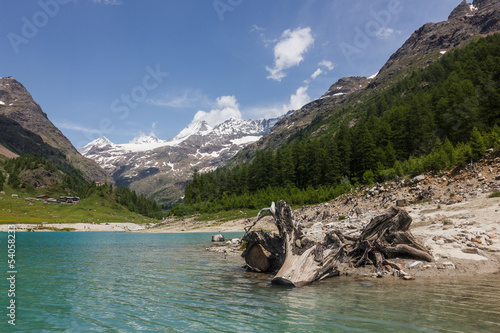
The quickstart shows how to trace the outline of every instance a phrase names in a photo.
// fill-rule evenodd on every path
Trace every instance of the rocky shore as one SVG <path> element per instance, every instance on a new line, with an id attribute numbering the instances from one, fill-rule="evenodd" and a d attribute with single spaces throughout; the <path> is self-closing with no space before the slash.
<path id="1" fill-rule="evenodd" d="M 412 218 L 411 233 L 433 254 L 434 262 L 429 263 L 416 260 L 397 259 L 392 262 L 396 265 L 386 265 L 384 274 L 411 277 L 439 277 L 470 276 L 500 272 L 500 198 L 495 196 L 500 190 L 500 158 L 491 158 L 459 170 L 451 170 L 440 175 L 428 174 L 385 184 L 362 188 L 324 204 L 297 209 L 293 212 L 295 220 L 299 221 L 305 228 L 306 238 L 319 243 L 330 230 L 337 229 L 347 235 L 358 236 L 371 219 L 382 214 L 387 208 L 396 205 L 406 210 Z M 212 247 L 206 250 L 227 254 L 240 255 L 242 251 L 239 243 L 233 239 L 228 246 L 220 246 Z M 373 276 L 377 275 L 373 266 L 359 270 L 347 266 L 340 269 L 346 274 Z M 272 218 L 268 217 L 265 222 L 259 222 L 255 228 L 271 229 Z M 222 224 L 217 231 L 224 231 Z"/>

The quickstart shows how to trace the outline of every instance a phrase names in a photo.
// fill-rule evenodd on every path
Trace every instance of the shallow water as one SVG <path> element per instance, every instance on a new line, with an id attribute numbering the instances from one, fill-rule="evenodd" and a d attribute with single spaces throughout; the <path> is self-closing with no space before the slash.
<path id="1" fill-rule="evenodd" d="M 462 279 L 431 282 L 422 280 L 408 281 L 389 279 L 374 279 L 334 278 L 302 288 L 290 288 L 270 285 L 269 276 L 249 273 L 241 269 L 243 260 L 206 252 L 204 248 L 210 246 L 211 234 L 143 234 L 102 232 L 72 233 L 17 233 L 16 326 L 7 324 L 8 289 L 7 279 L 2 279 L 0 308 L 5 309 L 0 317 L 0 331 L 45 332 L 61 331 L 74 332 L 92 331 L 101 332 L 304 332 L 500 332 L 500 276 L 491 276 L 474 279 Z M 7 277 L 7 265 L 6 234 L 0 234 L 1 247 L 0 258 L 4 256 L 3 274 Z M 225 234 L 229 238 L 237 235 Z"/>

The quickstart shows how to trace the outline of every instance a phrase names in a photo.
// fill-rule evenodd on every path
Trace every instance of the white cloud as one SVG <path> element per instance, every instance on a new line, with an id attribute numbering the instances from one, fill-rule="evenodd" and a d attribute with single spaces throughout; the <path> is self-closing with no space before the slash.
<path id="1" fill-rule="evenodd" d="M 311 77 L 313 80 L 317 78 L 317 77 L 323 73 L 323 70 L 319 68 L 311 75 Z"/>
<path id="2" fill-rule="evenodd" d="M 62 121 L 64 122 L 59 122 L 55 125 L 60 129 L 63 129 L 81 132 L 86 133 L 102 135 L 103 133 L 104 132 L 98 129 L 94 129 L 75 124 L 72 123 L 67 121 Z"/>
<path id="3" fill-rule="evenodd" d="M 275 38 L 274 40 L 268 39 L 267 38 L 265 34 L 265 29 L 256 25 L 253 25 L 251 30 L 250 31 L 250 32 L 254 32 L 258 33 L 258 34 L 265 46 L 266 48 L 269 44 L 276 43 L 277 41 Z"/>
<path id="4" fill-rule="evenodd" d="M 319 63 L 319 66 L 322 66 L 331 71 L 334 67 L 332 62 L 327 60 L 324 60 Z"/>
<path id="5" fill-rule="evenodd" d="M 155 133 L 157 122 L 153 122 L 151 126 L 150 136 L 155 136 Z"/>
<path id="6" fill-rule="evenodd" d="M 375 32 L 377 33 L 375 34 L 378 39 L 384 40 L 388 39 L 394 35 L 399 34 L 397 35 L 401 34 L 401 31 L 392 29 L 393 28 L 381 27 L 379 31 Z"/>
<path id="7" fill-rule="evenodd" d="M 232 117 L 234 118 L 241 119 L 242 117 L 241 113 L 239 109 L 239 105 L 236 100 L 235 96 L 221 96 L 216 99 L 216 107 L 209 112 L 203 111 L 201 110 L 196 113 L 192 121 L 192 123 L 198 122 L 204 120 L 211 126 L 215 126 L 219 124 Z"/>
<path id="8" fill-rule="evenodd" d="M 295 93 L 291 95 L 289 100 L 287 104 L 266 106 L 260 107 L 254 107 L 244 112 L 252 118 L 272 118 L 281 116 L 285 114 L 291 110 L 297 110 L 306 104 L 310 102 L 310 98 L 307 93 L 308 85 L 306 85 L 298 88 Z"/>
<path id="9" fill-rule="evenodd" d="M 281 81 L 286 75 L 285 71 L 290 68 L 299 65 L 303 60 L 304 55 L 312 45 L 314 41 L 310 27 L 298 28 L 295 30 L 289 30 L 284 31 L 279 41 L 274 48 L 274 66 L 271 68 L 266 66 L 266 70 L 270 73 L 267 78 L 272 80 Z"/>
<path id="10" fill-rule="evenodd" d="M 325 60 L 324 60 L 320 62 L 319 61 L 318 66 L 323 67 L 323 69 L 321 68 L 317 68 L 315 72 L 312 74 L 310 78 L 313 80 L 314 80 L 320 75 L 324 73 L 326 74 L 328 72 L 332 70 L 333 70 L 334 67 L 332 62 Z M 305 84 L 309 84 L 310 82 L 310 80 L 308 79 L 304 81 Z"/>
<path id="11" fill-rule="evenodd" d="M 253 26 L 252 24 L 252 26 L 251 32 L 255 32 L 254 31 L 261 33 L 265 31 L 265 29 L 254 24 Z"/>
<path id="12" fill-rule="evenodd" d="M 308 87 L 307 85 L 298 88 L 295 94 L 291 95 L 290 100 L 288 104 L 283 106 L 282 111 L 283 109 L 283 114 L 291 110 L 297 110 L 309 102 L 310 102 L 310 98 L 308 94 L 307 93 Z"/>

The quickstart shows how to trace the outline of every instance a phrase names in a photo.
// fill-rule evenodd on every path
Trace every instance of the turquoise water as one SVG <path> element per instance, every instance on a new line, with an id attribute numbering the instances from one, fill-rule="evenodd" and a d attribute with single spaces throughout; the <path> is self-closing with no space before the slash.
<path id="1" fill-rule="evenodd" d="M 268 276 L 248 273 L 241 269 L 243 260 L 206 252 L 205 248 L 210 246 L 211 234 L 176 234 L 76 233 L 17 233 L 16 323 L 14 327 L 7 323 L 8 289 L 6 233 L 0 234 L 0 257 L 2 270 L 0 332 L 267 332 L 500 332 L 500 275 L 471 280 L 452 280 L 433 283 L 387 279 L 355 280 L 351 278 L 334 278 L 302 288 L 294 289 L 271 285 Z"/>

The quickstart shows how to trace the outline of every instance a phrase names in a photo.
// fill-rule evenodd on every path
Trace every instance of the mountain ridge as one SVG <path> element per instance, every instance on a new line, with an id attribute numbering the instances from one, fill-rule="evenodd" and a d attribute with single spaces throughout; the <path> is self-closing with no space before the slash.
<path id="1" fill-rule="evenodd" d="M 274 126 L 278 119 L 245 120 L 235 118 L 231 118 L 212 127 L 204 121 L 195 122 L 188 125 L 173 138 L 166 140 L 158 139 L 155 135 L 143 136 L 125 144 L 116 144 L 104 137 L 99 138 L 79 149 L 83 155 L 94 160 L 112 176 L 118 186 L 125 186 L 142 193 L 163 203 L 171 203 L 181 198 L 184 185 L 190 178 L 195 169 L 201 172 L 209 171 L 221 166 L 243 147 L 257 140 Z"/>
<path id="2" fill-rule="evenodd" d="M 340 122 L 348 122 L 350 117 L 358 117 L 358 115 L 341 115 L 342 110 L 356 105 L 360 99 L 367 98 L 387 88 L 416 69 L 424 68 L 439 59 L 447 52 L 452 49 L 463 46 L 473 40 L 500 31 L 500 0 L 475 0 L 470 4 L 464 0 L 452 11 L 448 19 L 442 22 L 425 24 L 414 32 L 397 51 L 393 53 L 375 76 L 369 78 L 363 77 L 343 77 L 333 84 L 323 96 L 306 104 L 300 109 L 283 117 L 269 133 L 256 142 L 247 146 L 228 162 L 229 166 L 246 163 L 254 158 L 257 150 L 271 150 L 293 142 L 298 135 L 316 135 L 331 129 L 330 125 L 321 126 L 321 122 L 328 118 L 337 117 Z M 348 126 L 355 124 L 355 119 Z"/>
<path id="3" fill-rule="evenodd" d="M 16 123 L 25 130 L 30 132 L 41 138 L 44 143 L 58 150 L 73 164 L 82 171 L 87 180 L 105 181 L 112 182 L 112 179 L 94 162 L 82 156 L 64 135 L 49 119 L 47 115 L 42 109 L 39 104 L 34 101 L 31 95 L 23 85 L 12 77 L 0 78 L 0 114 Z M 17 153 L 24 153 L 24 149 L 29 153 L 36 153 L 27 146 Z"/>

